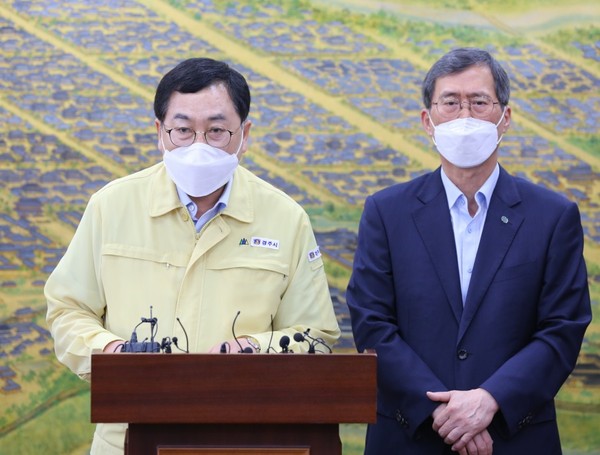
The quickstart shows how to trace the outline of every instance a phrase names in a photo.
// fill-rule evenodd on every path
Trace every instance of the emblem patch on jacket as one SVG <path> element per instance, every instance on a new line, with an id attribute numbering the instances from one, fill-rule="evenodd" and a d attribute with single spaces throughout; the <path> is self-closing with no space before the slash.
<path id="1" fill-rule="evenodd" d="M 277 240 L 270 239 L 259 237 L 252 237 L 251 240 L 250 245 L 253 247 L 257 247 L 268 248 L 278 250 L 279 248 L 279 241 Z"/>
<path id="2" fill-rule="evenodd" d="M 308 252 L 308 261 L 311 262 L 321 257 L 321 254 L 319 246 L 316 247 L 316 248 Z"/>

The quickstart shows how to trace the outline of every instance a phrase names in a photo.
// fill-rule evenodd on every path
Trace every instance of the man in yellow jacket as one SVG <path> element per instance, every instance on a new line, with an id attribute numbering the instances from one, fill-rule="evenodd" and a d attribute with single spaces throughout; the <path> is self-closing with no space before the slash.
<path id="1" fill-rule="evenodd" d="M 180 348 L 195 352 L 279 351 L 279 340 L 286 335 L 291 340 L 289 349 L 299 352 L 307 349 L 307 344 L 294 342 L 293 334 L 310 329 L 310 335 L 332 345 L 340 336 L 321 257 L 307 214 L 291 198 L 237 164 L 247 148 L 251 122 L 247 119 L 250 108 L 250 91 L 243 76 L 223 62 L 202 58 L 185 60 L 165 75 L 157 87 L 154 103 L 158 146 L 163 154 L 162 163 L 112 182 L 93 195 L 65 255 L 50 276 L 44 289 L 48 304 L 47 320 L 53 336 L 58 359 L 86 381 L 91 377 L 91 351 L 120 352 L 128 343 L 141 317 L 156 316 L 153 336 L 157 340 L 178 338 Z M 92 445 L 92 454 L 123 454 L 125 424 L 98 424 Z M 150 327 L 138 327 L 140 339 L 150 335 Z M 232 334 L 234 320 L 236 340 Z"/>

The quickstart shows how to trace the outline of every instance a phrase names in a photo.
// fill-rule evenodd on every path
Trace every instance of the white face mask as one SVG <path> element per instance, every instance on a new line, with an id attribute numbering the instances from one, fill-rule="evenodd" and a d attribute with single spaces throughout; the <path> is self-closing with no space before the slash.
<path id="1" fill-rule="evenodd" d="M 161 139 L 163 147 L 163 160 L 168 174 L 175 184 L 189 196 L 198 197 L 209 195 L 223 186 L 230 180 L 239 163 L 238 155 L 243 142 L 243 127 L 240 144 L 235 154 L 231 154 L 202 142 L 196 142 L 189 146 L 176 148 L 168 152 Z"/>
<path id="2" fill-rule="evenodd" d="M 436 126 L 429 115 L 430 122 L 434 128 L 433 142 L 440 154 L 452 164 L 460 168 L 469 168 L 477 166 L 486 161 L 496 149 L 502 137 L 498 138 L 497 128 L 504 117 L 504 110 L 498 124 L 470 117 L 456 119 Z"/>

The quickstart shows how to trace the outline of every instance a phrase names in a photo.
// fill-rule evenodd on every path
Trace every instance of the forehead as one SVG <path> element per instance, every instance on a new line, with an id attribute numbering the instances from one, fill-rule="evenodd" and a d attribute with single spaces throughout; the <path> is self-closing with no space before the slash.
<path id="1" fill-rule="evenodd" d="M 169 104 L 166 114 L 166 120 L 178 119 L 191 121 L 196 123 L 217 120 L 230 121 L 239 120 L 239 116 L 230 97 L 226 88 L 223 84 L 216 84 L 205 88 L 195 93 L 189 93 L 173 92 L 169 100 Z"/>
<path id="2" fill-rule="evenodd" d="M 436 80 L 433 96 L 434 99 L 440 96 L 455 94 L 465 96 L 485 94 L 493 97 L 495 94 L 495 83 L 489 66 L 472 66 L 459 73 L 456 73 L 441 77 Z"/>

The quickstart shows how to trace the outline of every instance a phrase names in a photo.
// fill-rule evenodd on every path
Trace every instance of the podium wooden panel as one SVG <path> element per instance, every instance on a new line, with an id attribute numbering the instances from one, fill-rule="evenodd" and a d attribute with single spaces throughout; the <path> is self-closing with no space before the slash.
<path id="1" fill-rule="evenodd" d="M 364 423 L 376 421 L 376 356 L 372 354 L 149 354 L 117 353 L 92 355 L 91 420 L 95 423 L 129 423 L 126 454 L 191 455 L 257 454 L 278 455 L 341 455 L 341 443 L 339 437 L 339 423 Z"/>

